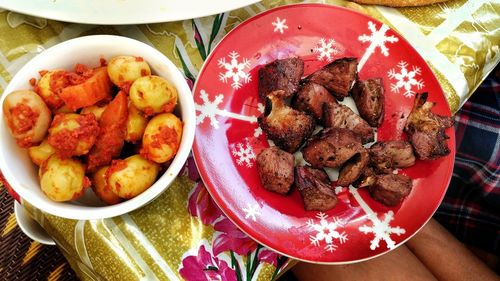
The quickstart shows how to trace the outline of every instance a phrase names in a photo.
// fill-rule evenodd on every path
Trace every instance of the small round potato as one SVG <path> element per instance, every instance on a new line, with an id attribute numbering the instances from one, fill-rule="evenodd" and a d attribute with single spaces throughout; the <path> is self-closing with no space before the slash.
<path id="1" fill-rule="evenodd" d="M 84 114 L 93 113 L 97 120 L 99 121 L 102 115 L 102 114 L 106 108 L 106 106 L 98 107 L 100 106 L 94 105 L 92 106 L 86 107 L 81 110 L 80 114 Z"/>
<path id="2" fill-rule="evenodd" d="M 148 116 L 164 112 L 169 113 L 173 111 L 177 103 L 178 94 L 176 88 L 164 78 L 157 76 L 146 76 L 138 79 L 132 84 L 129 95 L 132 102 L 138 109 L 142 111 Z"/>
<path id="3" fill-rule="evenodd" d="M 156 180 L 159 170 L 159 165 L 146 159 L 139 155 L 134 155 L 122 160 L 114 160 L 105 175 L 108 185 L 112 191 L 112 192 L 125 199 L 129 199 L 138 195 L 151 186 Z"/>
<path id="4" fill-rule="evenodd" d="M 164 113 L 158 115 L 151 119 L 146 128 L 143 138 L 143 146 L 141 150 L 141 155 L 146 158 L 157 163 L 164 163 L 172 159 L 176 154 L 180 145 L 183 129 L 183 125 L 180 119 L 172 113 Z"/>
<path id="5" fill-rule="evenodd" d="M 107 66 L 107 71 L 110 78 L 113 83 L 118 86 L 122 86 L 133 83 L 137 79 L 141 77 L 151 75 L 151 71 L 149 66 L 147 62 L 140 57 L 128 56 L 117 56 L 110 60 Z"/>
<path id="6" fill-rule="evenodd" d="M 28 153 L 31 159 L 35 164 L 39 166 L 51 156 L 51 155 L 55 153 L 55 150 L 48 142 L 46 138 L 40 145 L 28 148 Z"/>
<path id="7" fill-rule="evenodd" d="M 141 112 L 131 103 L 129 103 L 128 117 L 126 125 L 126 133 L 125 140 L 132 143 L 136 143 L 142 139 L 146 126 L 148 122 L 147 118 L 143 116 Z"/>
<path id="8" fill-rule="evenodd" d="M 16 140 L 18 145 L 25 148 L 38 144 L 44 139 L 51 121 L 51 112 L 40 96 L 34 92 L 29 90 L 21 90 L 10 93 L 5 99 L 3 105 L 4 116 L 10 132 Z"/>
<path id="9" fill-rule="evenodd" d="M 105 176 L 106 171 L 108 170 L 109 166 L 106 166 L 101 168 L 96 172 L 92 175 L 91 181 L 92 183 L 92 188 L 95 194 L 104 202 L 111 205 L 116 204 L 122 201 L 122 198 L 113 193 L 107 184 Z"/>
<path id="10" fill-rule="evenodd" d="M 51 146 L 55 148 L 60 157 L 67 158 L 74 156 L 78 156 L 86 154 L 95 143 L 99 131 L 99 127 L 94 115 L 92 114 L 85 114 L 83 115 L 71 113 L 69 114 L 58 114 L 55 116 L 49 131 L 48 141 Z"/>
<path id="11" fill-rule="evenodd" d="M 89 180 L 85 176 L 85 168 L 83 164 L 76 160 L 70 158 L 66 159 L 60 158 L 57 154 L 53 154 L 40 166 L 39 173 L 41 189 L 48 198 L 55 201 L 67 201 L 76 199 L 82 195 L 85 189 L 89 184 Z"/>
<path id="12" fill-rule="evenodd" d="M 58 92 L 63 88 L 69 85 L 69 82 L 66 75 L 66 71 L 57 69 L 59 70 L 48 71 L 42 76 L 38 82 L 37 87 L 37 91 L 47 105 L 51 110 L 56 110 L 64 105 L 63 100 L 58 96 Z"/>
<path id="13" fill-rule="evenodd" d="M 67 105 L 64 105 L 53 112 L 56 114 L 59 113 L 75 113 L 75 110 L 70 109 Z"/>

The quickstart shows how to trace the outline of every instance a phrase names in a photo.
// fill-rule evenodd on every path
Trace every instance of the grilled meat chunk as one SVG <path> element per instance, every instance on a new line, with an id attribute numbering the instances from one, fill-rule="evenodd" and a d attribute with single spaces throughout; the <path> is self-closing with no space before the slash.
<path id="1" fill-rule="evenodd" d="M 415 156 L 413 152 L 413 148 L 409 142 L 405 141 L 397 140 L 399 141 L 392 141 L 378 142 L 370 147 L 370 162 L 371 166 L 375 168 L 378 172 L 383 173 L 389 173 L 395 168 L 404 168 L 409 167 L 415 164 Z"/>
<path id="2" fill-rule="evenodd" d="M 328 103 L 323 105 L 323 125 L 328 128 L 328 127 L 339 128 L 343 128 L 351 130 L 356 134 L 360 136 L 363 144 L 370 142 L 374 140 L 374 133 L 372 127 L 363 119 L 358 115 L 352 111 L 348 106 L 336 103 Z"/>
<path id="3" fill-rule="evenodd" d="M 339 176 L 337 181 L 337 185 L 342 186 L 347 186 L 356 181 L 360 177 L 367 166 L 369 162 L 369 154 L 366 149 L 362 148 L 360 152 L 356 154 L 343 165 L 339 172 Z"/>
<path id="4" fill-rule="evenodd" d="M 406 122 L 405 128 L 405 132 L 409 134 L 411 143 L 415 151 L 417 158 L 423 160 L 432 160 L 449 154 L 450 150 L 446 142 L 449 137 L 445 134 L 444 130 L 449 127 L 453 126 L 453 121 L 452 117 L 441 116 L 431 112 L 432 107 L 436 104 L 427 101 L 428 93 L 424 93 L 422 94 L 417 94 L 415 98 L 414 106 Z"/>
<path id="5" fill-rule="evenodd" d="M 354 100 L 361 117 L 368 122 L 369 125 L 373 127 L 378 127 L 383 122 L 384 114 L 384 95 L 383 80 L 380 78 L 375 78 L 373 79 L 369 79 L 364 81 L 358 80 L 352 89 L 351 94 Z"/>
<path id="6" fill-rule="evenodd" d="M 333 128 L 329 128 L 322 131 L 310 139 L 302 150 L 303 158 L 315 168 L 321 168 L 326 167 L 333 168 L 337 168 L 363 149 L 361 142 L 360 137 L 348 129 Z"/>
<path id="7" fill-rule="evenodd" d="M 301 86 L 293 101 L 293 107 L 297 109 L 305 112 L 315 117 L 318 122 L 321 122 L 323 114 L 323 104 L 327 103 L 337 103 L 336 99 L 322 86 L 313 82 L 309 82 Z"/>
<path id="8" fill-rule="evenodd" d="M 258 117 L 258 123 L 266 134 L 269 139 L 273 140 L 276 145 L 286 151 L 291 153 L 295 152 L 312 133 L 315 127 L 314 118 L 300 111 L 294 109 L 286 105 L 283 99 L 284 91 L 279 90 L 268 94 L 266 108 L 266 112 Z"/>
<path id="9" fill-rule="evenodd" d="M 319 70 L 307 77 L 307 80 L 319 84 L 323 86 L 334 95 L 337 99 L 341 100 L 348 95 L 354 83 L 357 79 L 357 66 L 358 62 L 356 58 L 341 58 L 343 59 L 338 59 L 328 64 Z"/>
<path id="10" fill-rule="evenodd" d="M 337 198 L 334 191 L 330 186 L 328 177 L 324 171 L 307 167 L 296 167 L 295 172 L 295 184 L 304 202 L 305 210 L 310 211 L 326 211 L 333 208 L 337 203 Z"/>
<path id="11" fill-rule="evenodd" d="M 294 181 L 294 156 L 291 154 L 282 150 L 274 146 L 262 150 L 257 157 L 257 167 L 262 184 L 265 189 L 284 195 L 288 193 Z"/>
<path id="12" fill-rule="evenodd" d="M 410 194 L 412 187 L 412 179 L 405 175 L 399 174 L 383 174 L 369 177 L 361 184 L 361 187 L 368 186 L 371 196 L 376 200 L 387 206 L 394 206 L 402 202 L 406 196 Z"/>
<path id="13" fill-rule="evenodd" d="M 279 59 L 274 61 L 262 67 L 258 72 L 259 78 L 258 90 L 260 99 L 264 101 L 267 95 L 272 92 L 278 90 L 284 91 L 284 96 L 289 97 L 298 90 L 300 80 L 303 74 L 304 64 L 301 59 L 294 57 L 295 58 Z"/>

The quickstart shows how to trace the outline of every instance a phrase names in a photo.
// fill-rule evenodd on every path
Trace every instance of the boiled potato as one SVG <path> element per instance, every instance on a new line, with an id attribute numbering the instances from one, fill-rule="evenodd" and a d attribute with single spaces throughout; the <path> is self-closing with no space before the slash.
<path id="1" fill-rule="evenodd" d="M 85 177 L 85 168 L 83 164 L 76 160 L 70 158 L 66 159 L 60 158 L 57 154 L 53 154 L 40 166 L 39 173 L 41 189 L 48 198 L 55 201 L 67 201 L 76 199 L 83 194 L 85 187 L 87 187 L 89 183 L 88 178 Z"/>
<path id="2" fill-rule="evenodd" d="M 151 119 L 146 128 L 143 138 L 143 146 L 141 150 L 141 155 L 148 159 L 157 163 L 163 163 L 172 159 L 175 155 L 180 145 L 183 129 L 183 125 L 180 119 L 172 113 L 164 113 L 158 115 Z"/>
<path id="3" fill-rule="evenodd" d="M 25 148 L 35 145 L 41 142 L 45 136 L 49 127 L 51 120 L 51 112 L 40 96 L 34 92 L 29 90 L 21 90 L 10 93 L 4 100 L 3 105 L 4 117 L 8 126 L 10 133 L 16 140 L 18 145 Z"/>
<path id="4" fill-rule="evenodd" d="M 177 98 L 178 96 L 176 88 L 163 78 L 158 76 L 146 76 L 138 79 L 132 84 L 129 95 L 131 100 L 135 107 L 142 111 L 149 116 L 159 113 L 165 112 L 168 113 L 173 111 L 177 103 Z"/>
<path id="5" fill-rule="evenodd" d="M 137 79 L 141 77 L 151 75 L 151 71 L 148 63 L 139 57 L 129 56 L 117 56 L 110 60 L 107 66 L 107 71 L 110 78 L 113 83 L 118 86 L 123 86 L 129 84 L 133 82 Z"/>
<path id="6" fill-rule="evenodd" d="M 59 113 L 75 113 L 75 110 L 71 110 L 67 105 L 64 105 L 53 112 L 56 114 Z"/>
<path id="7" fill-rule="evenodd" d="M 100 106 L 94 105 L 92 106 L 86 107 L 81 110 L 80 114 L 84 114 L 93 113 L 97 120 L 99 121 L 100 119 L 102 114 L 106 108 L 106 106 L 98 107 Z"/>
<path id="8" fill-rule="evenodd" d="M 53 154 L 55 153 L 55 149 L 50 145 L 46 139 L 39 145 L 28 148 L 28 153 L 31 159 L 35 164 L 39 166 Z"/>
<path id="9" fill-rule="evenodd" d="M 59 156 L 66 158 L 87 154 L 90 149 L 95 143 L 99 130 L 98 122 L 93 114 L 83 114 L 83 115 L 71 113 L 69 114 L 56 114 L 49 130 L 48 143 L 55 148 Z"/>
<path id="10" fill-rule="evenodd" d="M 100 199 L 106 203 L 111 205 L 116 204 L 122 201 L 122 198 L 121 198 L 111 191 L 110 187 L 107 185 L 106 176 L 106 172 L 110 166 L 106 166 L 101 168 L 96 172 L 92 175 L 91 180 L 92 184 L 92 188 L 94 192 Z"/>
<path id="11" fill-rule="evenodd" d="M 58 96 L 58 92 L 63 88 L 69 85 L 69 82 L 66 75 L 66 71 L 57 69 L 58 70 L 49 71 L 44 74 L 39 80 L 37 85 L 38 93 L 42 98 L 51 110 L 56 110 L 64 105 L 63 100 Z"/>
<path id="12" fill-rule="evenodd" d="M 139 155 L 134 155 L 122 160 L 114 160 L 108 171 L 106 173 L 107 182 L 112 192 L 125 199 L 129 199 L 138 195 L 151 186 L 156 180 L 159 170 L 159 165 L 146 159 Z"/>
<path id="13" fill-rule="evenodd" d="M 126 133 L 125 140 L 129 142 L 135 143 L 141 140 L 143 136 L 147 123 L 147 118 L 143 116 L 139 110 L 131 103 L 129 103 L 128 112 L 128 116 L 126 126 Z"/>

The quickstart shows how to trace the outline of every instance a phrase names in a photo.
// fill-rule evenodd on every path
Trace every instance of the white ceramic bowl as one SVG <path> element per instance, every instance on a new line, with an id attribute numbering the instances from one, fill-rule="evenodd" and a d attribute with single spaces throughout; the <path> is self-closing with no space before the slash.
<path id="1" fill-rule="evenodd" d="M 176 114 L 181 117 L 184 127 L 181 144 L 176 156 L 167 170 L 150 188 L 134 198 L 115 205 L 106 206 L 88 189 L 83 197 L 77 200 L 68 202 L 55 202 L 46 197 L 40 188 L 38 176 L 38 167 L 31 162 L 26 149 L 19 148 L 16 144 L 15 140 L 8 131 L 3 115 L 2 106 L 0 106 L 0 168 L 5 178 L 21 198 L 46 213 L 66 218 L 83 220 L 113 217 L 132 211 L 148 203 L 164 191 L 171 184 L 182 168 L 190 152 L 194 138 L 195 128 L 195 109 L 191 91 L 184 77 L 174 64 L 160 52 L 147 44 L 125 37 L 106 35 L 97 35 L 78 38 L 63 42 L 46 50 L 27 63 L 13 78 L 5 90 L 0 100 L 1 105 L 8 94 L 16 90 L 30 89 L 29 80 L 34 77 L 39 77 L 38 71 L 60 68 L 71 70 L 77 62 L 92 66 L 98 66 L 100 57 L 108 60 L 117 55 L 130 55 L 143 57 L 149 64 L 153 73 L 165 78 L 175 85 L 179 94 Z"/>

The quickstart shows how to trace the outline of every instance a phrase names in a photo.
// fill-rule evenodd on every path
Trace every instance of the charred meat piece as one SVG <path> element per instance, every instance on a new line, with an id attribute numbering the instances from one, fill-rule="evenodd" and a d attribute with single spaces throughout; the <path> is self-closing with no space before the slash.
<path id="1" fill-rule="evenodd" d="M 262 67 L 259 71 L 259 79 L 258 90 L 260 99 L 264 101 L 267 95 L 272 92 L 278 90 L 284 91 L 284 96 L 289 97 L 298 90 L 300 80 L 303 74 L 304 64 L 302 60 L 295 57 L 296 58 L 278 59 Z"/>
<path id="2" fill-rule="evenodd" d="M 337 103 L 336 99 L 322 86 L 318 84 L 312 82 L 308 82 L 301 87 L 295 97 L 293 101 L 293 107 L 297 109 L 305 112 L 310 115 L 314 116 L 317 121 L 321 122 L 323 114 L 323 104 L 328 103 Z"/>
<path id="3" fill-rule="evenodd" d="M 343 59 L 338 59 L 328 64 L 319 70 L 307 77 L 307 80 L 321 85 L 331 92 L 337 99 L 341 100 L 348 95 L 354 83 L 357 79 L 357 66 L 358 62 L 356 58 L 341 58 Z"/>
<path id="4" fill-rule="evenodd" d="M 258 123 L 266 134 L 269 139 L 273 140 L 276 145 L 286 151 L 291 153 L 295 152 L 312 133 L 315 127 L 314 118 L 300 111 L 294 109 L 286 105 L 285 104 L 283 99 L 284 91 L 279 90 L 268 95 L 267 99 L 266 112 L 258 117 Z"/>
<path id="5" fill-rule="evenodd" d="M 370 147 L 370 162 L 371 166 L 375 168 L 378 172 L 385 173 L 389 173 L 395 168 L 404 168 L 409 167 L 415 164 L 415 156 L 413 152 L 413 148 L 409 142 L 405 141 L 397 140 L 399 141 L 392 141 L 378 142 Z"/>
<path id="6" fill-rule="evenodd" d="M 449 137 L 445 134 L 444 130 L 449 127 L 453 126 L 453 121 L 452 117 L 447 117 L 438 115 L 431 112 L 432 107 L 436 104 L 427 101 L 427 93 L 422 94 L 417 94 L 415 98 L 414 106 L 406 122 L 405 128 L 405 132 L 409 134 L 411 143 L 415 151 L 417 158 L 423 160 L 432 160 L 449 154 L 450 150 L 446 142 Z"/>
<path id="7" fill-rule="evenodd" d="M 321 168 L 325 167 L 334 168 L 338 168 L 348 160 L 363 149 L 361 142 L 360 137 L 348 129 L 329 128 L 322 131 L 310 139 L 302 150 L 303 158 L 315 168 Z"/>
<path id="8" fill-rule="evenodd" d="M 383 122 L 384 114 L 384 94 L 383 81 L 380 77 L 363 81 L 358 80 L 352 89 L 351 94 L 354 100 L 361 117 L 368 122 L 369 125 L 373 127 L 378 127 Z"/>
<path id="9" fill-rule="evenodd" d="M 336 103 L 323 104 L 323 125 L 328 128 L 328 127 L 339 128 L 343 128 L 351 130 L 356 134 L 360 136 L 363 144 L 370 142 L 374 140 L 374 133 L 372 128 L 367 122 L 354 112 L 348 107 L 344 105 Z"/>
<path id="10" fill-rule="evenodd" d="M 314 210 L 317 211 L 326 211 L 333 208 L 337 203 L 337 198 L 334 191 L 330 186 L 328 177 L 324 171 L 307 167 L 297 167 L 295 170 L 295 184 L 304 202 L 305 210 L 310 211 Z"/>
<path id="11" fill-rule="evenodd" d="M 408 196 L 411 191 L 412 187 L 412 179 L 405 175 L 399 174 L 383 174 L 369 177 L 362 183 L 361 187 L 368 186 L 371 196 L 376 200 L 387 206 L 394 206 L 402 202 L 405 197 Z"/>
<path id="12" fill-rule="evenodd" d="M 356 181 L 360 177 L 367 166 L 369 162 L 369 154 L 367 150 L 363 148 L 359 153 L 355 155 L 345 163 L 339 172 L 339 176 L 337 181 L 337 185 L 342 186 L 347 186 Z"/>
<path id="13" fill-rule="evenodd" d="M 288 193 L 294 181 L 294 156 L 291 154 L 282 150 L 274 146 L 262 150 L 257 157 L 257 167 L 261 181 L 265 189 L 284 195 Z"/>

